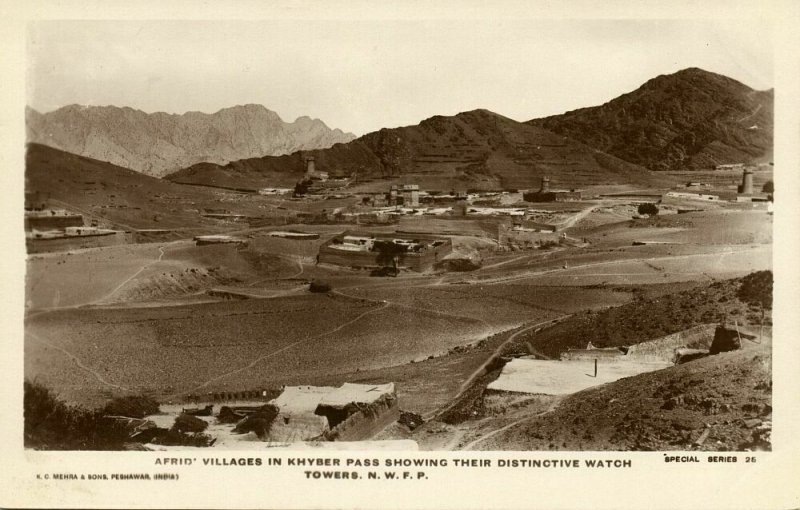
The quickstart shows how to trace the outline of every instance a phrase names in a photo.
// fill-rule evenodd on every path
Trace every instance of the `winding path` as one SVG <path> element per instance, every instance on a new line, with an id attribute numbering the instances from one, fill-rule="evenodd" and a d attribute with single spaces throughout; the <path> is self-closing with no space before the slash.
<path id="1" fill-rule="evenodd" d="M 104 296 L 94 301 L 86 304 L 102 304 L 104 300 L 108 299 L 123 287 L 137 277 L 144 271 L 153 265 L 161 261 L 165 255 L 164 246 L 159 246 L 159 254 L 158 258 L 143 265 L 132 275 L 124 280 Z"/>
<path id="2" fill-rule="evenodd" d="M 203 388 L 212 383 L 233 375 L 243 372 L 252 368 L 262 361 L 277 355 L 303 343 L 310 342 L 334 333 L 362 319 L 363 317 L 386 308 L 391 305 L 385 302 L 383 306 L 369 310 L 359 315 L 353 319 L 330 330 L 313 337 L 299 340 L 274 351 L 257 358 L 247 365 L 243 367 L 227 372 L 208 380 L 201 384 L 188 390 L 171 395 L 172 398 L 179 396 L 190 394 Z"/>
<path id="3" fill-rule="evenodd" d="M 511 335 L 497 347 L 491 355 L 487 357 L 486 361 L 471 374 L 461 385 L 457 393 L 450 401 L 450 403 L 441 409 L 426 414 L 423 418 L 427 421 L 441 414 L 448 409 L 454 403 L 458 401 L 479 376 L 483 374 L 491 361 L 502 352 L 504 348 L 520 335 L 538 327 L 548 324 L 554 324 L 570 316 L 572 314 L 566 314 L 558 317 L 526 326 Z"/>

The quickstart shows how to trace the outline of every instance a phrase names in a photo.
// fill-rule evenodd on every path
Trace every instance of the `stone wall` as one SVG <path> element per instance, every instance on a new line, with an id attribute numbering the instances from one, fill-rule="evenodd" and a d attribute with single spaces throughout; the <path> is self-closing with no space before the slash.
<path id="1" fill-rule="evenodd" d="M 596 348 L 594 349 L 571 349 L 560 354 L 560 359 L 573 361 L 580 360 L 589 360 L 589 361 L 597 359 L 602 360 L 606 360 L 623 359 L 625 355 L 622 351 L 616 348 Z"/>
<path id="2" fill-rule="evenodd" d="M 715 324 L 703 324 L 667 336 L 630 346 L 628 350 L 627 358 L 639 361 L 662 361 L 673 362 L 675 358 L 675 353 L 677 349 L 686 347 L 708 349 L 714 337 Z"/>
<path id="3" fill-rule="evenodd" d="M 53 238 L 31 239 L 26 239 L 26 245 L 27 253 L 41 253 L 65 251 L 89 248 L 94 248 L 124 244 L 128 244 L 132 242 L 132 237 L 130 233 L 124 232 L 114 232 L 107 234 L 72 236 Z"/>
<path id="4" fill-rule="evenodd" d="M 42 231 L 51 230 L 62 230 L 68 227 L 75 226 L 77 227 L 84 226 L 83 216 L 78 214 L 71 215 L 59 215 L 25 216 L 24 223 L 25 230 L 29 231 L 34 229 Z"/>
<path id="5" fill-rule="evenodd" d="M 351 267 L 372 268 L 381 267 L 377 260 L 379 255 L 378 251 L 348 251 L 336 249 L 324 244 L 319 250 L 319 262 L 329 264 Z M 420 253 L 407 253 L 400 256 L 399 267 L 411 269 L 418 272 L 426 271 L 452 251 L 452 242 L 446 239 L 444 244 L 436 247 L 430 246 Z"/>
<path id="6" fill-rule="evenodd" d="M 328 431 L 326 418 L 312 413 L 296 413 L 292 414 L 279 414 L 275 419 L 269 433 L 269 440 L 281 442 L 291 442 L 306 441 L 318 438 Z"/>
<path id="7" fill-rule="evenodd" d="M 387 395 L 386 397 L 370 405 L 363 411 L 353 414 L 330 431 L 328 436 L 337 441 L 357 441 L 370 439 L 380 432 L 389 425 L 399 419 L 400 413 L 397 399 L 392 395 Z"/>

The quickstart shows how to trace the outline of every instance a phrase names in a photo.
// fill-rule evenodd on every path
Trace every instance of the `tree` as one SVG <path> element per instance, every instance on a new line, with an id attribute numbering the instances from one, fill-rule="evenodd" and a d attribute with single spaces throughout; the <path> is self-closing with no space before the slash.
<path id="1" fill-rule="evenodd" d="M 24 443 L 26 447 L 45 450 L 123 450 L 123 444 L 127 439 L 128 433 L 124 426 L 117 421 L 106 419 L 104 411 L 86 409 L 80 406 L 69 405 L 61 401 L 47 388 L 40 383 L 25 379 L 24 384 L 23 413 L 24 419 Z"/>
<path id="2" fill-rule="evenodd" d="M 651 215 L 649 216 L 657 215 L 659 211 L 658 207 L 652 203 L 643 203 L 638 206 L 637 211 L 640 215 Z"/>
<path id="3" fill-rule="evenodd" d="M 760 305 L 762 309 L 771 309 L 773 298 L 773 275 L 771 271 L 767 270 L 752 273 L 742 278 L 742 282 L 736 296 L 743 302 L 753 305 Z"/>
<path id="4" fill-rule="evenodd" d="M 377 240 L 374 244 L 374 248 L 378 253 L 376 261 L 381 267 L 392 267 L 395 276 L 399 273 L 398 265 L 403 255 L 407 250 L 407 246 L 390 241 Z"/>
<path id="5" fill-rule="evenodd" d="M 332 286 L 328 282 L 314 279 L 309 286 L 309 291 L 313 293 L 326 293 L 332 291 Z"/>
<path id="6" fill-rule="evenodd" d="M 311 180 L 304 178 L 296 183 L 294 190 L 293 196 L 297 197 L 302 196 L 306 194 L 311 184 Z"/>
<path id="7" fill-rule="evenodd" d="M 108 402 L 103 409 L 104 414 L 108 415 L 123 416 L 137 418 L 143 418 L 146 416 L 156 414 L 160 412 L 159 405 L 157 401 L 150 397 L 142 395 L 133 395 L 129 396 L 115 398 Z"/>
<path id="8" fill-rule="evenodd" d="M 770 181 L 765 182 L 761 190 L 765 193 L 774 193 L 774 183 L 772 180 L 768 180 Z"/>

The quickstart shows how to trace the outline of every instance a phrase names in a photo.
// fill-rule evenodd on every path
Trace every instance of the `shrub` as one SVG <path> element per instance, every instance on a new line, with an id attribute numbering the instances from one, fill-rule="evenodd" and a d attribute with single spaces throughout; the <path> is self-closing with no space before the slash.
<path id="1" fill-rule="evenodd" d="M 773 278 L 772 271 L 760 271 L 752 273 L 742 278 L 742 282 L 736 296 L 745 303 L 753 305 L 758 304 L 764 309 L 772 309 L 772 296 Z"/>
<path id="2" fill-rule="evenodd" d="M 261 409 L 242 420 L 234 429 L 234 433 L 243 433 L 254 432 L 258 437 L 262 439 L 268 436 L 272 425 L 279 413 L 278 407 L 272 404 L 265 404 Z"/>
<path id="3" fill-rule="evenodd" d="M 209 435 L 202 433 L 196 433 L 190 434 L 176 430 L 174 427 L 170 429 L 159 429 L 158 433 L 150 442 L 157 444 L 171 446 L 182 446 L 205 447 L 212 446 L 215 441 Z"/>
<path id="4" fill-rule="evenodd" d="M 128 434 L 126 428 L 120 423 L 104 419 L 102 411 L 88 410 L 79 406 L 70 406 L 59 400 L 49 389 L 38 383 L 25 380 L 24 385 L 24 446 L 30 448 L 52 450 L 122 450 Z"/>
<path id="5" fill-rule="evenodd" d="M 774 193 L 774 183 L 771 179 L 770 181 L 765 182 L 761 190 L 765 193 Z"/>
<path id="6" fill-rule="evenodd" d="M 103 409 L 103 413 L 107 415 L 132 417 L 135 418 L 142 418 L 149 415 L 156 414 L 160 411 L 158 402 L 151 398 L 142 395 L 136 396 L 129 396 L 112 399 Z"/>
<path id="7" fill-rule="evenodd" d="M 304 178 L 296 183 L 294 190 L 293 196 L 297 197 L 302 196 L 306 194 L 309 188 L 312 183 L 313 182 L 309 179 Z"/>
<path id="8" fill-rule="evenodd" d="M 332 286 L 327 282 L 319 280 L 313 280 L 309 286 L 309 291 L 315 293 L 326 293 L 332 291 Z"/>
<path id="9" fill-rule="evenodd" d="M 659 210 L 655 204 L 651 203 L 643 203 L 638 206 L 637 211 L 640 215 L 648 215 L 653 216 L 658 214 Z"/>
<path id="10" fill-rule="evenodd" d="M 201 419 L 187 414 L 181 414 L 176 418 L 171 430 L 182 433 L 189 432 L 195 433 L 204 431 L 208 427 L 208 423 Z"/>

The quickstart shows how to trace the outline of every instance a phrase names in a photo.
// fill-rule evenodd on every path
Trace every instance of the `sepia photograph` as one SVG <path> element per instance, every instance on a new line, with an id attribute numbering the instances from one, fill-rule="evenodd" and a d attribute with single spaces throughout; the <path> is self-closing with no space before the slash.
<path id="1" fill-rule="evenodd" d="M 37 449 L 143 450 L 296 448 L 315 441 L 329 448 L 456 450 L 770 450 L 771 420 L 773 133 L 773 94 L 769 26 L 747 32 L 694 22 L 580 20 L 545 24 L 461 25 L 391 22 L 376 26 L 348 23 L 45 21 L 30 24 L 25 179 L 25 447 Z M 412 35 L 431 43 L 424 65 L 401 42 Z M 611 77 L 605 58 L 620 55 Z"/>
<path id="2" fill-rule="evenodd" d="M 196 492 L 221 471 L 247 473 L 228 489 L 261 479 L 304 486 L 260 501 L 285 508 L 340 506 L 314 490 L 385 484 L 413 489 L 378 506 L 439 506 L 438 500 L 410 502 L 414 485 L 429 490 L 443 480 L 514 473 L 510 487 L 597 467 L 644 476 L 641 465 L 684 471 L 671 483 L 695 487 L 702 469 L 763 476 L 773 453 L 791 454 L 773 435 L 773 411 L 784 420 L 797 409 L 775 395 L 796 392 L 772 368 L 797 358 L 773 356 L 773 320 L 777 345 L 788 338 L 779 293 L 794 283 L 779 276 L 791 253 L 780 245 L 792 208 L 797 162 L 780 150 L 781 135 L 797 142 L 783 88 L 778 14 L 678 17 L 635 15 L 541 16 L 517 3 L 509 13 L 470 5 L 462 11 L 365 8 L 346 3 L 338 15 L 283 7 L 274 15 L 212 17 L 206 5 L 191 19 L 141 11 L 133 16 L 38 14 L 20 24 L 24 102 L 16 101 L 18 169 L 11 233 L 20 239 L 18 323 L 19 366 L 10 378 L 19 390 L 19 425 L 11 435 L 26 460 L 27 491 L 73 494 L 86 483 L 88 508 L 120 483 L 151 494 L 127 504 L 139 507 L 156 496 L 152 487 L 191 483 Z M 527 507 L 516 488 L 487 506 Z M 344 507 L 367 508 L 359 498 Z"/>

